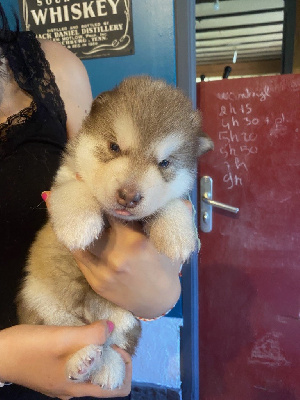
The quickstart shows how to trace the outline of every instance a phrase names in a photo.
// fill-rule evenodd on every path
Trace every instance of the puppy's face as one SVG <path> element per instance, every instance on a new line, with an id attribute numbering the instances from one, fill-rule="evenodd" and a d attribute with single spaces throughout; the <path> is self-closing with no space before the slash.
<path id="1" fill-rule="evenodd" d="M 208 137 L 200 132 L 200 117 L 192 108 L 189 101 L 182 93 L 160 81 L 153 81 L 148 78 L 131 78 L 122 83 L 117 89 L 99 96 L 94 102 L 91 112 L 84 123 L 82 131 L 73 149 L 75 155 L 77 171 L 107 213 L 126 220 L 142 219 L 154 213 L 165 206 L 170 200 L 184 196 L 192 187 L 196 170 L 196 161 L 199 154 L 208 150 L 212 145 Z"/>

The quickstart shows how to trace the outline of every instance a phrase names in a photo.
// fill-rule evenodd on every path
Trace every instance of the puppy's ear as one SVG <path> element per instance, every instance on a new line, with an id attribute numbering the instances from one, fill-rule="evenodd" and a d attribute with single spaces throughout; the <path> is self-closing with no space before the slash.
<path id="1" fill-rule="evenodd" d="M 111 91 L 106 91 L 102 92 L 98 95 L 96 96 L 95 100 L 100 102 L 106 100 L 107 96 L 109 95 Z"/>
<path id="2" fill-rule="evenodd" d="M 198 137 L 198 157 L 199 157 L 203 154 L 211 150 L 213 150 L 214 146 L 214 144 L 212 140 L 207 134 L 203 132 L 201 128 L 201 124 L 202 120 L 200 111 L 196 109 L 193 113 L 192 118 L 192 123 L 194 127 L 196 130 Z"/>
<path id="3" fill-rule="evenodd" d="M 93 103 L 97 104 L 100 105 L 98 104 L 103 104 L 107 102 L 110 97 L 111 93 L 111 91 L 106 91 L 101 93 L 95 98 Z"/>
<path id="4" fill-rule="evenodd" d="M 198 138 L 198 157 L 209 151 L 214 149 L 214 144 L 212 140 L 207 134 L 202 131 L 200 131 L 200 134 Z"/>
<path id="5" fill-rule="evenodd" d="M 102 111 L 106 105 L 107 105 L 111 95 L 109 90 L 101 93 L 93 100 L 91 108 L 89 115 L 92 118 L 96 116 L 100 111 L 101 110 Z"/>

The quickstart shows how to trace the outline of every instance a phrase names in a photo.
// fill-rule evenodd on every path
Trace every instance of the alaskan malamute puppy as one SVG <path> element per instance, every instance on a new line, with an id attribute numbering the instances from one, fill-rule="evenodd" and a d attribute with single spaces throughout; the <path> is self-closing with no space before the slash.
<path id="1" fill-rule="evenodd" d="M 129 221 L 138 220 L 143 222 L 144 230 L 159 251 L 176 260 L 185 261 L 197 246 L 197 235 L 192 215 L 182 200 L 192 188 L 196 174 L 197 157 L 212 148 L 212 141 L 200 130 L 200 118 L 188 99 L 181 91 L 160 81 L 145 77 L 132 77 L 125 80 L 113 90 L 99 95 L 94 101 L 90 113 L 83 122 L 80 134 L 69 142 L 52 188 L 50 201 L 51 219 L 39 233 L 31 249 L 27 267 L 27 274 L 18 299 L 20 323 L 59 325 L 80 325 L 100 319 L 108 319 L 115 323 L 115 328 L 105 346 L 87 346 L 75 354 L 68 362 L 67 373 L 70 378 L 79 381 L 89 380 L 96 384 L 115 389 L 123 383 L 125 367 L 120 355 L 110 347 L 113 342 L 133 355 L 140 335 L 140 323 L 133 315 L 99 296 L 89 286 L 69 251 L 76 249 L 85 249 L 99 236 L 104 228 L 104 215 Z"/>

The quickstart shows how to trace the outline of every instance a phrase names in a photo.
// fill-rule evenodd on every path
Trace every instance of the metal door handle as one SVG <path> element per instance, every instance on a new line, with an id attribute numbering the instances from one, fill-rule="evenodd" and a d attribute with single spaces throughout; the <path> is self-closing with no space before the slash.
<path id="1" fill-rule="evenodd" d="M 237 213 L 239 212 L 239 208 L 228 205 L 225 204 L 220 202 L 209 199 L 207 193 L 205 193 L 202 197 L 202 201 L 214 207 L 222 209 L 233 213 Z"/>
<path id="2" fill-rule="evenodd" d="M 213 182 L 212 178 L 208 176 L 203 176 L 200 181 L 200 188 L 201 210 L 200 227 L 203 232 L 210 232 L 212 229 L 212 207 L 216 207 L 236 214 L 239 212 L 239 208 L 235 207 L 213 200 L 212 201 L 213 193 Z"/>

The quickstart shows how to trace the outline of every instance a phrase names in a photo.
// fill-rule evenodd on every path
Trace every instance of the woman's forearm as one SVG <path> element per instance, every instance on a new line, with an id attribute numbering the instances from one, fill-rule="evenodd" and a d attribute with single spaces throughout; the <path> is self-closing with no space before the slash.
<path id="1" fill-rule="evenodd" d="M 0 331 L 0 352 L 1 356 L 0 375 L 1 380 L 16 383 L 52 397 L 58 397 L 65 400 L 74 397 L 91 396 L 102 398 L 124 396 L 130 392 L 131 380 L 131 357 L 121 349 L 117 349 L 123 358 L 126 365 L 126 377 L 123 385 L 120 389 L 112 390 L 105 390 L 96 385 L 89 383 L 74 383 L 67 378 L 65 370 L 66 362 L 73 353 L 89 344 L 104 344 L 109 334 L 109 329 L 106 321 L 99 321 L 90 325 L 78 327 L 67 327 L 24 325 L 15 326 Z"/>

